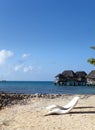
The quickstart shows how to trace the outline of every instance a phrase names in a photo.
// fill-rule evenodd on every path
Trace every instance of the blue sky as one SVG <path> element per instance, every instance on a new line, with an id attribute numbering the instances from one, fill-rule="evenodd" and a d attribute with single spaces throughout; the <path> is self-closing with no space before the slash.
<path id="1" fill-rule="evenodd" d="M 0 0 L 0 79 L 13 80 L 54 80 L 54 76 L 66 70 L 80 71 L 83 70 L 89 73 L 93 69 L 95 69 L 95 66 L 91 65 L 86 60 L 95 56 L 95 51 L 89 48 L 95 45 L 95 0 Z"/>

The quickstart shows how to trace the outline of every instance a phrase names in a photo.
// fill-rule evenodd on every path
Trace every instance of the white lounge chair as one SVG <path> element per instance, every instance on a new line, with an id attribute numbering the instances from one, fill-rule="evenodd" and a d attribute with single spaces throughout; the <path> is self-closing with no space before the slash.
<path id="1" fill-rule="evenodd" d="M 45 108 L 49 109 L 51 110 L 45 115 L 58 114 L 65 114 L 70 112 L 74 107 L 77 103 L 79 99 L 78 95 L 77 97 L 75 97 L 66 105 L 65 106 L 53 105 L 47 107 Z"/>

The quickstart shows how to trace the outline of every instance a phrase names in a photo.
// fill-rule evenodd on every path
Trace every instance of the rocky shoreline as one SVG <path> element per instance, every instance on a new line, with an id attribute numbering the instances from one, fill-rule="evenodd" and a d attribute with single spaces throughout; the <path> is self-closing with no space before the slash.
<path id="1" fill-rule="evenodd" d="M 8 106 L 14 105 L 17 104 L 21 104 L 19 105 L 23 104 L 21 105 L 25 104 L 24 105 L 28 103 L 28 101 L 32 98 L 43 98 L 52 99 L 62 97 L 68 96 L 72 96 L 72 94 L 39 94 L 37 93 L 33 94 L 29 94 L 15 93 L 9 93 L 0 91 L 0 109 L 2 109 Z M 81 95 L 81 98 L 85 98 L 84 97 L 86 98 L 91 95 Z M 76 95 L 75 93 L 74 95 Z"/>
<path id="2" fill-rule="evenodd" d="M 51 99 L 64 96 L 63 94 L 36 94 L 38 93 L 34 94 L 24 94 L 12 93 L 0 92 L 0 109 L 4 108 L 4 107 L 13 105 L 18 104 L 26 104 L 29 99 L 34 98 L 47 98 Z"/>

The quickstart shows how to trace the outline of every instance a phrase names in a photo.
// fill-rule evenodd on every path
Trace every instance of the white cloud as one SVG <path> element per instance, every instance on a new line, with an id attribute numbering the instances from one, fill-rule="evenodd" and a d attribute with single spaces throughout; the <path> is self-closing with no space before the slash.
<path id="1" fill-rule="evenodd" d="M 21 70 L 23 66 L 21 65 L 16 65 L 14 68 L 15 71 L 17 71 Z"/>
<path id="2" fill-rule="evenodd" d="M 29 72 L 33 70 L 33 67 L 29 65 L 30 66 L 25 66 L 22 64 L 18 65 L 17 64 L 14 68 L 14 71 L 19 72 L 17 71 Z"/>
<path id="3" fill-rule="evenodd" d="M 0 63 L 1 65 L 6 63 L 6 60 L 12 57 L 13 56 L 13 52 L 8 50 L 1 50 L 0 53 Z"/>
<path id="4" fill-rule="evenodd" d="M 30 57 L 30 54 L 24 54 L 23 53 L 22 58 L 26 58 Z"/>
<path id="5" fill-rule="evenodd" d="M 33 67 L 31 66 L 27 66 L 23 68 L 24 73 L 25 72 L 29 72 L 33 70 Z"/>

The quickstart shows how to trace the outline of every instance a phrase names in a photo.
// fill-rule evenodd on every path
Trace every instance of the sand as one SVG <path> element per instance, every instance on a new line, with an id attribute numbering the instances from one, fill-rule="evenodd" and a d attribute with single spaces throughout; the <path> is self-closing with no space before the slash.
<path id="1" fill-rule="evenodd" d="M 11 107 L 5 107 L 4 109 L 0 110 L 0 130 L 95 130 L 95 95 L 77 95 L 78 96 L 80 97 L 79 101 L 75 107 L 70 113 L 62 115 L 53 115 L 45 116 L 46 113 L 47 115 L 48 110 L 46 110 L 46 108 L 47 106 L 52 104 L 65 105 L 74 97 L 77 96 L 75 95 L 65 95 L 61 97 L 52 98 L 54 99 L 46 98 L 39 98 L 35 97 L 28 100 L 27 104 L 21 105 L 18 104 L 10 106 Z"/>

